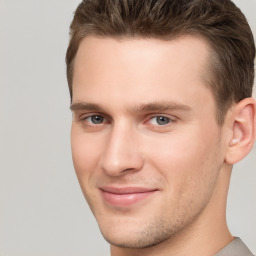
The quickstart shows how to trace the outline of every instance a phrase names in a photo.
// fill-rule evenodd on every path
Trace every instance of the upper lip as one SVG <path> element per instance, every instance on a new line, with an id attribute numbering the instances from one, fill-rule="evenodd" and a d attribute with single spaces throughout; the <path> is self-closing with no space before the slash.
<path id="1" fill-rule="evenodd" d="M 104 187 L 100 187 L 100 189 L 106 192 L 114 194 L 120 194 L 120 195 L 124 194 L 128 194 L 143 193 L 156 191 L 157 189 L 152 188 L 138 187 L 129 186 L 125 187 L 107 186 L 102 186 Z"/>

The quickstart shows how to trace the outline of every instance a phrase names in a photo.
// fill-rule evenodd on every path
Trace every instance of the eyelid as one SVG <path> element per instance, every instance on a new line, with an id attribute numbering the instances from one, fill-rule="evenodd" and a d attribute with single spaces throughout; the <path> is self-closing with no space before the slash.
<path id="1" fill-rule="evenodd" d="M 148 121 L 154 118 L 161 117 L 167 118 L 171 120 L 170 121 L 174 122 L 174 121 L 178 120 L 178 118 L 172 115 L 167 114 L 163 114 L 153 113 L 154 114 L 150 114 L 147 119 L 147 121 Z"/>
<path id="2" fill-rule="evenodd" d="M 149 121 L 153 122 L 154 119 L 154 124 L 154 125 L 158 125 L 163 126 L 167 125 L 171 122 L 173 121 L 168 117 L 162 116 L 155 116 L 153 117 L 149 120 Z M 161 124 L 163 125 L 156 123 L 160 120 L 156 120 L 161 117 L 167 119 L 167 123 L 165 124 Z"/>
<path id="3" fill-rule="evenodd" d="M 106 123 L 106 118 L 101 115 L 89 115 L 91 116 L 84 117 L 82 120 L 87 122 L 91 124 L 89 125 L 101 125 L 105 123 Z M 100 117 L 103 119 L 102 122 L 103 123 L 94 123 L 92 120 L 93 117 L 97 117 L 95 116 Z M 92 119 L 90 121 L 87 119 Z"/>
<path id="4" fill-rule="evenodd" d="M 159 133 L 163 133 L 170 132 L 176 125 L 179 118 L 175 116 L 167 114 L 159 114 L 154 113 L 149 115 L 144 123 L 144 126 L 145 124 L 147 128 L 155 132 Z M 157 118 L 158 117 L 164 117 L 169 119 L 170 121 L 166 124 L 160 125 L 162 124 L 152 124 L 151 121 L 153 118 Z"/>
<path id="5" fill-rule="evenodd" d="M 173 126 L 174 124 L 179 118 L 173 115 L 166 113 L 149 113 L 151 114 L 147 114 L 143 122 L 145 124 L 153 127 L 153 126 L 162 128 L 163 129 L 170 126 Z M 114 120 L 109 115 L 101 113 L 102 112 L 87 112 L 85 113 L 82 111 L 79 112 L 81 113 L 77 112 L 77 116 L 76 120 L 79 122 L 84 122 L 84 125 L 86 125 L 86 119 L 93 116 L 97 116 L 98 115 L 103 117 L 104 119 L 104 121 L 103 122 L 99 124 L 95 124 L 89 121 L 87 121 L 87 125 L 92 126 L 98 126 L 110 123 Z M 169 119 L 170 121 L 166 124 L 161 125 L 159 124 L 151 124 L 150 122 L 153 118 L 157 118 L 158 117 L 164 117 Z"/>
<path id="6" fill-rule="evenodd" d="M 110 121 L 106 115 L 99 113 L 95 113 L 89 112 L 91 113 L 84 113 L 78 116 L 77 121 L 85 131 L 90 132 L 95 132 L 100 131 L 106 127 L 106 126 L 110 124 L 111 121 Z M 99 116 L 103 118 L 102 122 L 96 123 L 94 123 L 92 119 L 95 116 Z"/>
<path id="7" fill-rule="evenodd" d="M 98 112 L 88 112 L 84 113 L 80 113 L 78 116 L 78 119 L 81 120 L 85 120 L 87 118 L 94 116 L 102 116 L 105 120 L 109 120 L 111 119 L 108 115 Z"/>

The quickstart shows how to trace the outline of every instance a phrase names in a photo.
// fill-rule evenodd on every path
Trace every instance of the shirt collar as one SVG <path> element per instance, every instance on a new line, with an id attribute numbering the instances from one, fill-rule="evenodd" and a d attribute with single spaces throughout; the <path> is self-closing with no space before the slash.
<path id="1" fill-rule="evenodd" d="M 220 251 L 216 254 L 214 255 L 217 256 L 253 256 L 253 255 L 246 245 L 245 245 L 241 239 L 237 237 L 230 243 Z"/>

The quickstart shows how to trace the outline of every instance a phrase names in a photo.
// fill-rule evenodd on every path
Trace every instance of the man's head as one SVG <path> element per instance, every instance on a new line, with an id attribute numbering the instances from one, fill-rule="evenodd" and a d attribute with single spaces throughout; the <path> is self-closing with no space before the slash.
<path id="1" fill-rule="evenodd" d="M 194 35 L 202 37 L 209 43 L 211 53 L 207 65 L 205 77 L 206 81 L 214 94 L 217 106 L 217 117 L 220 124 L 223 122 L 226 111 L 234 102 L 238 102 L 243 99 L 251 96 L 254 76 L 254 66 L 255 48 L 252 33 L 244 16 L 238 8 L 229 0 L 172 0 L 174 1 L 162 0 L 157 1 L 149 0 L 134 1 L 130 0 L 85 0 L 77 8 L 71 27 L 71 38 L 66 58 L 67 66 L 67 74 L 70 92 L 72 100 L 73 67 L 77 51 L 82 40 L 89 35 L 94 35 L 102 37 L 110 37 L 122 39 L 129 38 L 154 38 L 168 41 L 183 35 Z"/>
<path id="2" fill-rule="evenodd" d="M 73 121 L 71 134 L 73 161 L 82 190 L 104 236 L 114 247 L 143 248 L 162 245 L 167 241 L 173 240 L 172 246 L 185 239 L 188 244 L 197 239 L 211 252 L 224 246 L 230 237 L 225 223 L 225 206 L 232 165 L 244 157 L 253 146 L 255 106 L 254 101 L 250 98 L 253 80 L 253 66 L 254 46 L 249 28 L 242 14 L 230 1 L 142 1 L 107 1 L 84 1 L 78 8 L 72 24 L 72 36 L 67 55 L 67 71 L 72 100 Z M 213 244 L 206 244 L 213 232 L 217 237 Z"/>

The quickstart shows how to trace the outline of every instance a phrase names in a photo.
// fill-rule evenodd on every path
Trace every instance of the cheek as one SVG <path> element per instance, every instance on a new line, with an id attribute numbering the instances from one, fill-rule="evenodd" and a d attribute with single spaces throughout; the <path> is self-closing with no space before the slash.
<path id="1" fill-rule="evenodd" d="M 100 150 L 101 146 L 99 145 L 99 141 L 92 139 L 90 139 L 76 127 L 72 127 L 71 134 L 71 142 L 72 156 L 74 165 L 78 178 L 87 177 L 94 171 L 98 162 L 98 159 L 100 154 Z"/>
<path id="2" fill-rule="evenodd" d="M 79 129 L 72 127 L 71 134 L 71 143 L 73 163 L 80 186 L 85 198 L 91 209 L 93 211 L 94 207 L 92 202 L 98 201 L 95 193 L 95 186 L 91 181 L 97 167 L 97 166 L 101 152 L 100 151 L 101 146 L 100 143 L 95 143 L 95 140 L 89 138 L 84 134 L 79 131 Z"/>
<path id="3" fill-rule="evenodd" d="M 213 138 L 206 140 L 199 136 L 193 140 L 184 135 L 177 139 L 165 140 L 165 143 L 155 143 L 154 152 L 158 152 L 154 158 L 153 151 L 149 152 L 152 156 L 150 161 L 155 170 L 163 176 L 166 182 L 166 186 L 164 186 L 165 193 L 164 207 L 169 208 L 163 210 L 168 214 L 177 217 L 177 222 L 196 214 L 207 205 L 214 191 L 220 167 L 215 164 L 218 160 L 218 155 L 216 152 L 218 146 L 213 144 Z M 167 205 L 166 202 L 170 202 Z"/>
<path id="4" fill-rule="evenodd" d="M 203 154 L 204 150 L 201 143 L 198 139 L 191 140 L 190 137 L 185 134 L 175 135 L 170 134 L 159 139 L 149 141 L 151 145 L 147 145 L 146 147 L 148 157 L 152 163 L 154 163 L 162 169 L 166 169 L 168 167 L 174 172 L 179 171 L 178 168 L 180 166 L 189 166 L 193 163 L 196 163 L 202 154 Z"/>
<path id="5" fill-rule="evenodd" d="M 217 156 L 216 152 L 217 146 L 213 144 L 216 143 L 216 137 L 211 135 L 206 138 L 201 136 L 201 133 L 196 131 L 193 133 L 191 128 L 191 132 L 183 133 L 173 135 L 171 134 L 160 140 L 155 141 L 151 146 L 147 146 L 148 150 L 147 153 L 151 166 L 163 175 L 168 183 L 169 187 L 178 193 L 186 187 L 189 186 L 196 191 L 202 182 L 202 180 L 206 180 L 208 175 L 212 175 L 211 171 Z"/>

